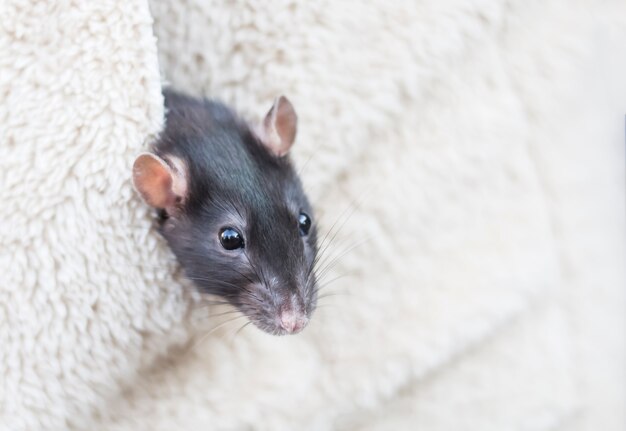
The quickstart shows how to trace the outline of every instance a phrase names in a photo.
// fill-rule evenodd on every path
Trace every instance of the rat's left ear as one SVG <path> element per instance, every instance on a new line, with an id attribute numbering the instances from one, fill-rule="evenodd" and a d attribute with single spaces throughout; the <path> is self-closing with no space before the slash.
<path id="1" fill-rule="evenodd" d="M 276 100 L 264 119 L 259 136 L 264 145 L 275 155 L 279 157 L 286 155 L 295 141 L 297 129 L 297 116 L 292 104 L 285 96 L 279 96 Z"/>

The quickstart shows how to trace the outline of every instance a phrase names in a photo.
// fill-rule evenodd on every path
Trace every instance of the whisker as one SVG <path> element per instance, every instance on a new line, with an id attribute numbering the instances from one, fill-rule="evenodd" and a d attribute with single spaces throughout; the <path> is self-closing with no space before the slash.
<path id="1" fill-rule="evenodd" d="M 306 278 L 308 280 L 318 265 L 324 264 L 326 260 L 331 256 L 326 257 L 326 252 L 334 241 L 338 234 L 355 212 L 362 204 L 364 199 L 364 194 L 351 202 L 342 212 L 337 218 L 320 243 L 318 252 L 307 272 Z M 326 241 L 328 237 L 328 243 Z"/>
<path id="2" fill-rule="evenodd" d="M 227 324 L 242 318 L 243 318 L 247 317 L 245 315 L 241 315 L 227 320 L 219 324 L 212 328 L 205 334 L 195 343 L 191 346 L 190 352 L 192 352 L 212 334 L 219 329 Z"/>
<path id="3" fill-rule="evenodd" d="M 235 272 L 245 278 L 251 283 L 253 284 L 254 282 L 247 276 L 242 273 L 236 269 L 235 268 L 231 268 L 231 270 Z"/>
<path id="4" fill-rule="evenodd" d="M 219 279 L 217 275 L 214 278 L 210 277 L 187 277 L 189 280 L 199 282 L 206 282 L 211 283 L 215 286 L 224 287 L 231 287 L 236 289 L 240 289 L 242 286 L 222 280 Z"/>
<path id="5" fill-rule="evenodd" d="M 201 303 L 197 306 L 192 309 L 198 309 L 213 306 L 232 305 L 227 301 L 208 301 L 203 299 Z"/>
<path id="6" fill-rule="evenodd" d="M 248 262 L 257 276 L 262 282 L 264 285 L 268 287 L 268 290 L 274 300 L 276 300 L 276 293 L 266 278 L 261 266 L 260 268 L 253 264 L 251 259 L 249 257 L 247 252 L 244 252 L 244 256 L 245 255 Z"/>
<path id="7" fill-rule="evenodd" d="M 327 311 L 328 308 L 340 308 L 341 306 L 337 304 L 327 303 L 323 303 L 325 304 L 320 304 L 316 307 L 316 311 L 323 311 L 321 312 Z"/>
<path id="8" fill-rule="evenodd" d="M 314 151 L 308 158 L 303 165 L 299 168 L 297 172 L 297 176 L 300 177 L 311 160 L 316 153 Z"/>
<path id="9" fill-rule="evenodd" d="M 262 300 L 256 293 L 244 286 L 241 286 L 241 288 L 253 298 L 257 300 L 259 302 L 263 302 Z"/>
<path id="10" fill-rule="evenodd" d="M 336 226 L 349 211 L 351 215 L 352 214 L 357 207 L 357 199 L 354 199 L 342 212 L 337 218 L 331 227 L 327 232 L 322 240 L 319 245 L 319 247 L 321 250 L 327 238 L 333 231 Z M 349 217 L 350 215 L 349 215 L 345 217 Z"/>
<path id="11" fill-rule="evenodd" d="M 365 244 L 370 241 L 370 238 L 367 238 L 354 244 L 335 257 L 327 263 L 326 262 L 324 267 L 318 269 L 316 273 L 318 278 L 318 280 L 322 280 L 324 276 L 336 266 L 341 260 L 344 257 L 350 252 L 356 248 Z"/>
<path id="12" fill-rule="evenodd" d="M 327 287 L 331 284 L 338 280 L 340 280 L 343 278 L 353 277 L 355 275 L 353 274 L 343 274 L 330 279 L 330 280 L 324 282 L 317 285 L 317 290 L 318 292 L 323 289 Z"/>
<path id="13" fill-rule="evenodd" d="M 349 296 L 351 295 L 347 292 L 330 292 L 319 296 L 318 299 L 319 300 L 323 299 L 324 298 L 335 296 Z"/>
<path id="14" fill-rule="evenodd" d="M 212 318 L 222 317 L 224 316 L 233 314 L 238 313 L 240 313 L 240 311 L 235 309 L 236 310 L 230 310 L 225 312 L 214 314 L 209 314 L 205 317 Z M 200 307 L 196 309 L 202 309 L 203 307 Z M 205 308 L 207 308 L 208 307 L 204 307 Z"/>
<path id="15" fill-rule="evenodd" d="M 339 232 L 356 211 L 363 204 L 365 197 L 365 192 L 362 195 L 355 198 L 350 203 L 342 212 L 337 218 L 320 243 L 319 247 L 322 248 L 326 239 L 336 227 L 335 235 Z M 338 226 L 336 225 L 340 222 L 342 223 Z"/>
<path id="16" fill-rule="evenodd" d="M 178 261 L 170 261 L 172 260 L 163 262 L 161 265 L 153 265 L 145 263 L 140 263 L 118 262 L 111 262 L 115 266 L 131 268 L 142 268 L 159 270 L 160 269 L 165 269 L 170 266 L 174 265 L 178 265 Z"/>
<path id="17" fill-rule="evenodd" d="M 240 333 L 248 326 L 252 323 L 252 321 L 248 321 L 248 322 L 242 325 L 235 333 L 231 340 L 231 343 L 236 338 L 239 333 Z"/>

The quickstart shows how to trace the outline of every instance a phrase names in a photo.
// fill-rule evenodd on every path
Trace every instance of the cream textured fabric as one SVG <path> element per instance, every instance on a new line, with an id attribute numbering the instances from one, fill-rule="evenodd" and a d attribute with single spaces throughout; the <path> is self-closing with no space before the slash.
<path id="1" fill-rule="evenodd" d="M 102 2 L 9 0 L 0 6 L 0 430 L 429 430 L 622 430 L 624 425 L 624 367 L 625 239 L 623 114 L 626 110 L 626 7 L 618 2 L 514 1 L 242 1 L 133 0 Z M 316 207 L 322 231 L 341 226 L 329 252 L 334 256 L 356 244 L 336 265 L 328 279 L 347 274 L 326 288 L 329 293 L 307 330 L 294 337 L 272 337 L 221 314 L 224 310 L 206 305 L 186 282 L 164 242 L 151 227 L 151 213 L 130 186 L 130 165 L 162 126 L 161 79 L 178 89 L 223 99 L 256 122 L 280 92 L 289 96 L 298 111 L 301 126 L 293 155 Z"/>

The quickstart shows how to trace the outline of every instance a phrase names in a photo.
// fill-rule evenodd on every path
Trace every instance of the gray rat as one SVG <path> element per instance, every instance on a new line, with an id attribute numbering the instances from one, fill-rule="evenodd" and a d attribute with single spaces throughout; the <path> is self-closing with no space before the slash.
<path id="1" fill-rule="evenodd" d="M 258 328 L 275 335 L 292 334 L 301 331 L 307 324 L 316 307 L 317 291 L 314 267 L 317 253 L 317 229 L 312 217 L 313 211 L 288 154 L 296 138 L 297 118 L 293 105 L 283 96 L 277 98 L 260 126 L 252 127 L 225 105 L 216 101 L 191 97 L 165 89 L 166 125 L 150 152 L 138 156 L 133 165 L 133 183 L 145 202 L 158 210 L 159 230 L 168 243 L 188 277 L 204 292 L 217 295 L 227 301 L 248 317 Z"/>

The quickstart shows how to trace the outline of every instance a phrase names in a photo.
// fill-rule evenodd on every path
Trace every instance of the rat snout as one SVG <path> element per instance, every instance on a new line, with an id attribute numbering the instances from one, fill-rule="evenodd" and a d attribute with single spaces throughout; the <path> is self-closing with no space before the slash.
<path id="1" fill-rule="evenodd" d="M 301 298 L 297 294 L 293 294 L 288 298 L 279 307 L 277 315 L 279 327 L 283 329 L 288 334 L 294 334 L 300 332 L 307 325 L 309 320 L 306 314 L 304 304 Z"/>
<path id="2" fill-rule="evenodd" d="M 308 317 L 303 313 L 290 308 L 283 308 L 280 312 L 279 318 L 280 322 L 280 325 L 286 332 L 291 334 L 300 332 L 308 323 Z"/>
<path id="3" fill-rule="evenodd" d="M 295 289 L 281 289 L 281 285 L 272 280 L 274 284 L 266 287 L 263 283 L 252 284 L 247 288 L 242 290 L 242 294 L 238 298 L 237 308 L 244 314 L 261 330 L 274 335 L 286 335 L 299 333 L 309 324 L 311 307 L 299 291 L 294 292 Z"/>

